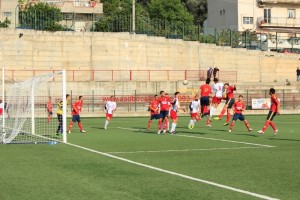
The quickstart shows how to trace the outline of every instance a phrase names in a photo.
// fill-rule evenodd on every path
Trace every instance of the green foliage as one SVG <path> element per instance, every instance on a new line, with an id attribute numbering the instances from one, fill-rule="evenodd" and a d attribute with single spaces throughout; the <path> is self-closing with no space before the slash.
<path id="1" fill-rule="evenodd" d="M 58 8 L 45 3 L 37 3 L 39 4 L 32 5 L 27 8 L 19 13 L 20 24 L 21 28 L 25 28 L 39 30 L 51 31 L 51 32 L 64 30 L 63 29 L 63 28 L 59 23 L 62 19 L 62 15 L 60 9 Z"/>
<path id="2" fill-rule="evenodd" d="M 6 18 L 2 23 L 0 20 L 0 28 L 8 28 L 11 23 L 10 19 L 9 21 L 8 18 Z"/>
<path id="3" fill-rule="evenodd" d="M 194 23 L 203 26 L 203 22 L 206 20 L 207 16 L 207 0 L 182 0 L 183 3 L 190 13 L 193 15 L 194 19 Z"/>

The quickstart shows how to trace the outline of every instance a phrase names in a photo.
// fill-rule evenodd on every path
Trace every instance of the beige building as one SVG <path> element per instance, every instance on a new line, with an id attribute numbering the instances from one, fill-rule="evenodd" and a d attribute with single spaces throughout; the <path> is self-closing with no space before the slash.
<path id="1" fill-rule="evenodd" d="M 228 29 L 240 31 L 244 31 L 248 30 L 256 32 L 263 35 L 262 39 L 264 42 L 268 42 L 267 47 L 269 50 L 273 48 L 300 48 L 298 39 L 289 40 L 290 37 L 300 37 L 300 0 L 208 0 L 208 18 L 206 22 L 206 30 L 217 29 Z M 277 37 L 277 43 L 274 41 Z"/>
<path id="2" fill-rule="evenodd" d="M 99 16 L 103 13 L 103 4 L 98 0 L 23 0 L 19 6 L 18 0 L 0 0 L 0 12 L 1 14 L 0 19 L 1 23 L 7 17 L 11 22 L 11 27 L 13 28 L 18 26 L 18 14 L 20 9 L 26 8 L 28 5 L 40 2 L 45 2 L 56 6 L 60 8 L 63 15 L 63 20 L 61 23 L 71 29 L 78 31 L 88 30 L 91 26 L 93 21 L 96 21 Z"/>

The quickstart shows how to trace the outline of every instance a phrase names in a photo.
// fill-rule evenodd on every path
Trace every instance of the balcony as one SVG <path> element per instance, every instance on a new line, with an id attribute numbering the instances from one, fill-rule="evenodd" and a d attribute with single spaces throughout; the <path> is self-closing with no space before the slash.
<path id="1" fill-rule="evenodd" d="M 265 4 L 299 4 L 300 6 L 300 1 L 298 0 L 258 0 L 258 2 L 257 0 L 258 4 L 262 5 Z"/>
<path id="2" fill-rule="evenodd" d="M 102 14 L 103 12 L 103 4 L 96 0 L 43 0 L 43 2 L 45 2 L 49 4 L 54 5 L 60 8 L 62 13 L 87 13 Z"/>
<path id="3" fill-rule="evenodd" d="M 277 17 L 269 18 L 264 18 L 260 17 L 257 19 L 258 25 L 261 28 L 287 28 L 300 29 L 300 18 L 275 18 Z"/>

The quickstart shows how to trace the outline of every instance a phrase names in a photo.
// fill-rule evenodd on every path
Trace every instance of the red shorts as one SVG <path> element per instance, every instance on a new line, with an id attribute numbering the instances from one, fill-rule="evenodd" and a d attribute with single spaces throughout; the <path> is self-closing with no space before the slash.
<path id="1" fill-rule="evenodd" d="M 194 118 L 198 116 L 198 113 L 192 113 L 190 114 L 192 119 L 193 118 Z"/>
<path id="2" fill-rule="evenodd" d="M 214 96 L 212 99 L 212 103 L 215 103 L 220 104 L 222 99 L 222 97 L 218 97 Z"/>
<path id="3" fill-rule="evenodd" d="M 106 118 L 110 118 L 110 120 L 113 116 L 113 114 L 106 113 Z"/>
<path id="4" fill-rule="evenodd" d="M 178 118 L 177 114 L 178 113 L 173 110 L 171 110 L 170 114 L 170 118 L 173 119 L 177 119 Z"/>

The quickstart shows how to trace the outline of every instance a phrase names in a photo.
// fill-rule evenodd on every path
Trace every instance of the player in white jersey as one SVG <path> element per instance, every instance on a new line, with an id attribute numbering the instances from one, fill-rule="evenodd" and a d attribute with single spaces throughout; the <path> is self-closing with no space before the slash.
<path id="1" fill-rule="evenodd" d="M 104 106 L 106 113 L 106 119 L 104 127 L 104 129 L 107 129 L 107 125 L 108 125 L 113 116 L 113 114 L 116 110 L 117 109 L 117 105 L 115 101 L 114 100 L 114 96 L 111 96 L 107 102 L 106 103 L 105 108 Z"/>
<path id="2" fill-rule="evenodd" d="M 173 134 L 175 133 L 175 131 L 177 124 L 178 120 L 177 111 L 178 113 L 179 109 L 182 109 L 184 111 L 186 110 L 181 108 L 180 108 L 180 104 L 178 98 L 179 94 L 180 94 L 179 92 L 175 92 L 174 97 L 174 98 L 171 103 L 170 118 L 172 119 L 172 123 L 170 133 Z"/>
<path id="3" fill-rule="evenodd" d="M 222 96 L 224 85 L 223 83 L 218 80 L 218 78 L 214 78 L 215 85 L 213 87 L 213 91 L 215 94 L 212 100 L 212 103 L 210 111 L 210 117 L 212 117 L 216 111 L 217 108 L 223 98 Z"/>
<path id="4" fill-rule="evenodd" d="M 200 102 L 201 101 L 196 98 L 193 98 L 195 99 L 191 102 L 189 108 L 190 106 L 190 113 L 191 119 L 189 124 L 188 127 L 190 129 L 194 128 L 195 122 L 201 120 L 201 117 L 199 117 L 200 107 L 201 107 Z"/>

